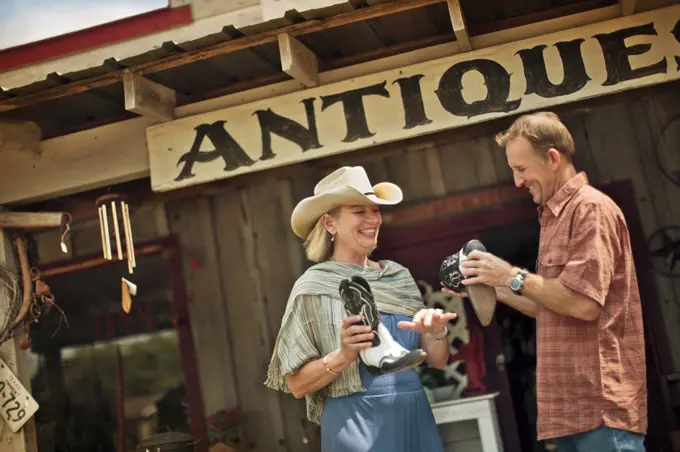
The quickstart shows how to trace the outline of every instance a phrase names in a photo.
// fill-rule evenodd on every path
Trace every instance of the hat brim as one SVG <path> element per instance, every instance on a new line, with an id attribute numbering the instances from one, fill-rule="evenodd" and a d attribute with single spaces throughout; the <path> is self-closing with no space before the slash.
<path id="1" fill-rule="evenodd" d="M 308 237 L 320 217 L 329 211 L 343 205 L 396 205 L 403 200 L 403 192 L 395 183 L 383 182 L 373 186 L 373 194 L 364 194 L 352 187 L 347 186 L 339 187 L 331 191 L 303 199 L 294 209 L 291 218 L 291 227 L 297 236 L 304 239 Z"/>

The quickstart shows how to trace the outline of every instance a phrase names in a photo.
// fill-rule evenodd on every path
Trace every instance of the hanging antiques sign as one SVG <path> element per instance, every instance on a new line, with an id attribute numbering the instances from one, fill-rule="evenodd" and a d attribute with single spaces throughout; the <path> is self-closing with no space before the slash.
<path id="1" fill-rule="evenodd" d="M 496 118 L 680 79 L 680 4 L 669 7 L 453 56 L 361 77 L 152 126 L 147 129 L 152 190 L 165 191 L 345 152 L 443 130 L 456 128 Z"/>

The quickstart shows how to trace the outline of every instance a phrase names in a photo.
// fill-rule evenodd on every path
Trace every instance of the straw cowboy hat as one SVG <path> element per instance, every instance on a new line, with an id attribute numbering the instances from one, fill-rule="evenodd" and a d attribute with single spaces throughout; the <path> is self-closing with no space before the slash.
<path id="1" fill-rule="evenodd" d="M 291 225 L 295 234 L 305 240 L 309 235 L 320 217 L 329 211 L 341 205 L 368 205 L 372 204 L 387 205 L 395 205 L 402 201 L 403 197 L 402 191 L 397 185 L 387 182 L 382 182 L 372 186 L 363 167 L 359 166 L 350 167 L 346 166 L 338 169 L 321 180 L 315 187 L 313 196 L 304 199 L 297 204 L 291 216 Z"/>

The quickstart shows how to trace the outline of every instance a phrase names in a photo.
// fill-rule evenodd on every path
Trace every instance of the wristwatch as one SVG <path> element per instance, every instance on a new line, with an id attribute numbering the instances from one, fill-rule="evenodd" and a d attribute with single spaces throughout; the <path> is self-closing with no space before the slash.
<path id="1" fill-rule="evenodd" d="M 510 288 L 516 295 L 521 295 L 525 279 L 529 272 L 525 269 L 519 269 L 519 272 L 511 279 L 510 284 Z"/>

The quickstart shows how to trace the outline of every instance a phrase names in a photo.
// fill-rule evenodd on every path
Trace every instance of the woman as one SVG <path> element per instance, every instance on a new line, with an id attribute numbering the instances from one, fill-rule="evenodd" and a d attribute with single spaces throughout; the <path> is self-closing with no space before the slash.
<path id="1" fill-rule="evenodd" d="M 293 211 L 291 222 L 294 233 L 305 240 L 306 257 L 316 263 L 299 278 L 292 289 L 271 360 L 266 385 L 271 388 L 291 393 L 297 398 L 306 397 L 308 419 L 321 425 L 322 452 L 442 452 L 442 444 L 429 403 L 413 367 L 422 361 L 422 357 L 399 367 L 402 371 L 386 371 L 380 359 L 363 352 L 381 347 L 388 360 L 405 352 L 417 357 L 420 353 L 408 352 L 420 348 L 425 352 L 427 365 L 442 368 L 447 363 L 449 352 L 447 323 L 456 315 L 425 308 L 418 288 L 408 270 L 393 261 L 374 262 L 368 258 L 376 246 L 382 220 L 379 205 L 395 205 L 403 199 L 401 189 L 390 182 L 371 186 L 363 167 L 342 167 L 326 177 L 315 187 L 314 196 L 302 200 Z M 346 315 L 346 309 L 352 311 L 349 292 L 356 291 L 361 302 L 374 302 L 380 314 L 380 325 L 371 327 L 365 315 Z M 381 345 L 375 346 L 376 334 Z"/>

